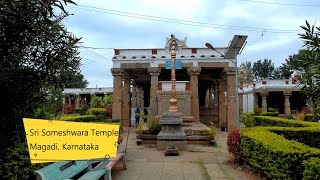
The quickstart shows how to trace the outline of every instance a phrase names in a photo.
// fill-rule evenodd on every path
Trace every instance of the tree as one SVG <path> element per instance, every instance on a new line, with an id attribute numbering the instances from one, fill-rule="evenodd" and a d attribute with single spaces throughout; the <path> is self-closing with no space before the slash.
<path id="1" fill-rule="evenodd" d="M 77 44 L 80 39 L 76 37 L 65 29 L 61 22 L 65 18 L 70 15 L 64 9 L 63 4 L 74 3 L 69 0 L 25 0 L 21 1 L 11 0 L 1 0 L 0 3 L 0 57 L 1 61 L 0 66 L 0 89 L 2 97 L 0 103 L 1 107 L 0 112 L 0 131 L 2 137 L 7 136 L 9 132 L 15 129 L 15 125 L 22 124 L 22 118 L 33 111 L 40 104 L 45 101 L 52 89 L 55 90 L 60 87 L 65 80 L 65 72 L 75 72 L 77 77 L 80 72 L 80 59 Z M 58 9 L 62 10 L 58 16 L 56 13 Z M 53 11 L 54 6 L 58 8 Z M 6 140 L 6 138 L 1 138 L 1 140 Z"/>
<path id="2" fill-rule="evenodd" d="M 258 62 L 254 62 L 252 70 L 255 80 L 270 79 L 274 79 L 273 74 L 274 76 L 274 68 L 275 70 L 274 64 L 271 60 L 265 59 L 263 61 L 261 60 L 256 61 Z"/>
<path id="3" fill-rule="evenodd" d="M 304 49 L 303 54 L 299 57 L 305 70 L 300 80 L 303 85 L 304 83 L 303 91 L 307 98 L 307 104 L 312 112 L 319 118 L 320 112 L 320 56 L 319 58 L 320 52 L 320 27 L 316 27 L 315 25 L 310 26 L 310 25 L 306 20 L 306 25 L 301 27 L 305 32 L 305 34 L 299 34 L 300 38 L 304 41 Z"/>
<path id="4" fill-rule="evenodd" d="M 286 60 L 285 58 L 285 63 L 282 64 L 279 68 L 280 77 L 284 79 L 289 79 L 291 74 L 292 74 L 294 70 L 297 70 L 303 72 L 306 68 L 303 64 L 301 60 L 300 60 L 302 55 L 303 56 L 306 51 L 306 50 L 301 49 L 303 50 L 299 50 L 298 54 L 296 54 L 290 55 Z"/>
<path id="5" fill-rule="evenodd" d="M 245 68 L 247 71 L 252 72 L 252 62 L 248 61 L 241 63 L 240 66 L 241 67 Z"/>

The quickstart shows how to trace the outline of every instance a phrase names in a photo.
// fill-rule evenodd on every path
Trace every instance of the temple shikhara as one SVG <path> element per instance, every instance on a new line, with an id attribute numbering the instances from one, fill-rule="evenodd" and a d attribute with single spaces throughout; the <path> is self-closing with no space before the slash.
<path id="1" fill-rule="evenodd" d="M 241 36 L 235 36 L 228 47 L 215 48 L 215 51 L 208 48 L 189 47 L 187 43 L 187 38 L 181 39 L 175 38 L 177 44 L 176 69 L 176 91 L 178 103 L 177 105 L 178 109 L 183 115 L 182 117 L 184 126 L 208 125 L 210 121 L 216 121 L 221 126 L 229 128 L 237 128 L 236 83 L 236 70 L 234 60 L 245 42 L 246 36 L 242 41 Z M 113 77 L 113 95 L 114 99 L 113 104 L 112 119 L 121 119 L 123 126 L 135 125 L 134 116 L 135 108 L 148 109 L 150 115 L 159 118 L 163 113 L 168 112 L 171 89 L 171 54 L 170 45 L 173 38 L 168 38 L 162 48 L 138 49 L 115 49 L 114 52 L 112 73 Z M 233 46 L 237 48 L 229 48 Z"/>

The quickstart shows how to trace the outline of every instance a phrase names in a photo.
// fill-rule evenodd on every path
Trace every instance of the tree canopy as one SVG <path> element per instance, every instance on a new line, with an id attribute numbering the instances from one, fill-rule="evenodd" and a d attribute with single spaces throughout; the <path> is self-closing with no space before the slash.
<path id="1" fill-rule="evenodd" d="M 306 25 L 300 27 L 305 31 L 305 34 L 299 34 L 300 38 L 304 41 L 304 49 L 303 53 L 299 57 L 299 58 L 305 70 L 300 80 L 303 85 L 304 83 L 303 91 L 307 97 L 307 104 L 312 112 L 319 117 L 320 111 L 320 56 L 319 58 L 320 52 L 320 27 L 317 27 L 314 25 L 311 26 L 306 20 Z"/>
<path id="2" fill-rule="evenodd" d="M 271 60 L 265 59 L 262 61 L 263 60 L 258 60 L 258 61 L 253 63 L 253 67 L 252 68 L 253 74 L 256 80 L 269 79 L 273 79 L 274 69 L 275 69 L 274 64 Z"/>
<path id="3" fill-rule="evenodd" d="M 77 44 L 80 39 L 74 36 L 72 33 L 68 32 L 61 22 L 65 18 L 70 15 L 64 10 L 64 6 L 73 2 L 69 0 L 25 0 L 21 1 L 9 0 L 0 0 L 0 57 L 1 61 L 0 66 L 0 89 L 2 97 L 0 103 L 0 126 L 1 132 L 5 133 L 11 130 L 15 129 L 15 125 L 22 123 L 21 119 L 29 113 L 48 97 L 48 93 L 56 90 L 65 86 L 71 87 L 70 83 L 83 82 L 78 86 L 84 86 L 87 84 L 80 72 L 80 58 Z"/>

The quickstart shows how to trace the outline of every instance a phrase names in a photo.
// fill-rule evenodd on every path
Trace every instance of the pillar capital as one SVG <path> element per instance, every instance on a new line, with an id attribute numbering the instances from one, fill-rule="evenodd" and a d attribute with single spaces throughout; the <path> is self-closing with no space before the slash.
<path id="1" fill-rule="evenodd" d="M 152 67 L 148 68 L 148 71 L 151 76 L 159 76 L 161 71 L 161 69 L 157 67 Z"/>
<path id="2" fill-rule="evenodd" d="M 283 91 L 283 95 L 286 96 L 291 96 L 292 95 L 292 91 Z"/>
<path id="3" fill-rule="evenodd" d="M 201 71 L 201 68 L 199 67 L 192 67 L 188 68 L 188 73 L 191 75 L 199 75 Z"/>
<path id="4" fill-rule="evenodd" d="M 268 95 L 268 91 L 264 90 L 266 91 L 261 91 L 260 94 L 262 97 L 263 99 L 265 96 L 265 99 Z"/>
<path id="5" fill-rule="evenodd" d="M 225 73 L 227 76 L 232 75 L 236 75 L 236 69 L 234 68 L 230 68 L 226 69 L 226 72 Z"/>
<path id="6" fill-rule="evenodd" d="M 123 75 L 124 71 L 122 68 L 111 68 L 112 75 L 115 76 L 123 76 L 124 74 Z"/>

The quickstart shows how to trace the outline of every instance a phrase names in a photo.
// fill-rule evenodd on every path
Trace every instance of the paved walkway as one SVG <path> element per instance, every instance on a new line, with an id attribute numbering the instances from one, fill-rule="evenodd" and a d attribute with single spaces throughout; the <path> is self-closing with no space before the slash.
<path id="1" fill-rule="evenodd" d="M 187 151 L 181 151 L 179 156 L 164 156 L 164 151 L 157 151 L 155 146 L 148 145 L 142 146 L 136 145 L 136 140 L 135 127 L 131 127 L 128 140 L 127 151 L 127 170 L 121 170 L 121 163 L 113 170 L 112 175 L 114 180 L 183 180 L 232 179 L 251 179 L 253 180 L 258 179 L 253 175 L 248 173 L 234 168 L 226 163 L 229 157 L 226 146 L 227 132 L 219 132 L 217 138 L 217 146 L 192 145 L 188 145 Z M 126 130 L 125 135 L 129 132 Z"/>

